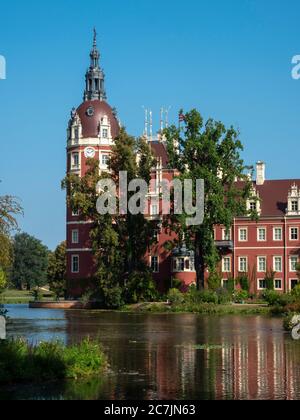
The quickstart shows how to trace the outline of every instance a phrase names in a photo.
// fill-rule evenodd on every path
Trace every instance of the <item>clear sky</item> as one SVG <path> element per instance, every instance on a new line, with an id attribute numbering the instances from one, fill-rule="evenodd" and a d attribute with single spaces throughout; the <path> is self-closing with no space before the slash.
<path id="1" fill-rule="evenodd" d="M 109 104 L 117 107 L 121 120 L 131 134 L 140 135 L 143 129 L 143 105 L 151 107 L 158 127 L 160 106 L 171 106 L 171 117 L 175 122 L 178 109 L 197 107 L 205 117 L 212 117 L 234 125 L 240 130 L 245 149 L 244 157 L 249 165 L 259 160 L 267 161 L 267 178 L 300 178 L 299 159 L 300 122 L 300 81 L 291 79 L 292 57 L 300 52 L 300 4 L 299 0 L 147 0 L 93 0 L 57 1 L 12 0 L 0 4 L 0 55 L 5 56 L 7 63 L 7 80 L 0 80 L 0 194 L 9 193 L 20 196 L 26 215 L 21 221 L 21 228 L 39 238 L 52 248 L 65 238 L 65 210 L 64 195 L 60 190 L 60 182 L 65 172 L 66 129 L 71 107 L 81 104 L 92 39 L 92 27 L 97 26 L 102 57 L 101 63 L 105 70 Z"/>

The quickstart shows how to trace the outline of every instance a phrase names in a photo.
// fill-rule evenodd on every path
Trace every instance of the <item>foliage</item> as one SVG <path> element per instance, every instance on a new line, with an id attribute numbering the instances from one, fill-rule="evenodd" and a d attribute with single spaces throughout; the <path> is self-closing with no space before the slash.
<path id="1" fill-rule="evenodd" d="M 43 299 L 43 294 L 39 288 L 34 289 L 31 293 L 32 297 L 33 297 L 35 302 L 41 302 Z"/>
<path id="2" fill-rule="evenodd" d="M 184 303 L 185 299 L 184 295 L 176 288 L 172 289 L 170 289 L 168 295 L 168 301 L 169 301 L 171 305 L 179 305 Z"/>
<path id="3" fill-rule="evenodd" d="M 287 314 L 286 314 L 284 318 L 283 325 L 285 331 L 290 332 L 292 331 L 295 326 L 295 325 L 293 322 L 294 317 L 299 317 L 299 313 L 295 312 L 291 312 Z"/>
<path id="4" fill-rule="evenodd" d="M 29 290 L 35 287 L 41 287 L 47 284 L 48 253 L 48 249 L 37 239 L 25 233 L 15 235 L 13 247 L 14 251 L 14 260 L 11 279 L 15 287 L 21 290 L 25 288 Z"/>
<path id="5" fill-rule="evenodd" d="M 66 242 L 62 242 L 56 249 L 53 253 L 49 251 L 47 276 L 50 288 L 50 290 L 55 294 L 55 298 L 58 302 L 61 297 L 64 297 L 66 289 L 66 267 L 67 263 L 66 248 Z"/>
<path id="6" fill-rule="evenodd" d="M 274 290 L 274 284 L 276 273 L 272 270 L 268 270 L 266 274 L 265 280 L 266 282 L 266 286 L 267 290 L 272 291 Z"/>
<path id="7" fill-rule="evenodd" d="M 233 293 L 235 290 L 235 286 L 236 282 L 234 278 L 230 277 L 231 278 L 228 278 L 226 285 L 224 287 L 229 293 L 233 294 Z"/>
<path id="8" fill-rule="evenodd" d="M 152 273 L 149 271 L 140 272 L 136 271 L 130 274 L 125 287 L 125 298 L 126 302 L 130 303 L 147 302 L 151 302 L 155 300 L 158 296 L 157 290 L 153 280 Z"/>
<path id="9" fill-rule="evenodd" d="M 300 302 L 300 284 L 299 284 L 292 290 L 291 294 L 294 299 L 295 297 L 295 300 Z"/>
<path id="10" fill-rule="evenodd" d="M 7 285 L 7 280 L 5 272 L 1 269 L 1 266 L 0 268 L 0 294 L 4 291 Z"/>
<path id="11" fill-rule="evenodd" d="M 32 346 L 23 340 L 5 341 L 0 341 L 0 384 L 24 382 L 24 381 L 37 382 L 70 378 L 71 379 L 84 378 L 102 373 L 106 366 L 107 362 L 101 347 L 98 343 L 86 339 L 77 345 L 66 347 L 61 342 L 41 343 L 36 346 Z"/>
<path id="12" fill-rule="evenodd" d="M 243 303 L 249 299 L 249 293 L 247 291 L 241 290 L 239 291 L 235 291 L 234 294 L 234 302 L 239 304 Z"/>
<path id="13" fill-rule="evenodd" d="M 210 274 L 208 280 L 208 286 L 209 290 L 216 291 L 216 290 L 221 288 L 222 278 L 220 274 L 215 271 L 211 273 Z"/>
<path id="14" fill-rule="evenodd" d="M 265 290 L 262 294 L 263 299 L 271 306 L 279 305 L 282 306 L 282 304 L 286 304 L 285 303 L 286 298 L 283 299 L 282 295 L 281 295 L 277 292 L 273 290 Z"/>
<path id="15" fill-rule="evenodd" d="M 199 291 L 194 288 L 191 288 L 189 292 L 186 294 L 185 298 L 185 302 L 188 303 L 196 304 L 203 303 L 209 303 L 218 304 L 218 296 L 216 292 L 209 290 L 207 290 Z"/>
<path id="16" fill-rule="evenodd" d="M 119 188 L 119 171 L 127 171 L 128 183 L 140 177 L 149 183 L 151 170 L 154 164 L 150 147 L 144 139 L 136 139 L 128 135 L 122 128 L 113 148 L 109 165 L 110 173 L 103 172 L 99 174 L 99 162 L 95 159 L 89 159 L 87 163 L 88 169 L 84 177 L 79 178 L 71 174 L 66 177 L 61 186 L 67 191 L 68 206 L 74 210 L 80 209 L 81 220 L 90 220 L 94 222 L 91 232 L 92 247 L 96 262 L 98 287 L 104 304 L 109 308 L 115 308 L 121 306 L 124 298 L 130 302 L 139 299 L 150 299 L 152 294 L 152 285 L 149 281 L 148 268 L 145 262 L 144 257 L 148 249 L 155 242 L 154 233 L 158 227 L 157 221 L 147 220 L 143 214 L 134 215 L 130 214 L 108 214 L 102 215 L 97 212 L 97 201 L 106 199 L 105 191 L 100 191 L 96 188 L 99 181 L 108 179 L 112 179 Z M 114 198 L 119 205 L 119 198 L 117 190 Z M 134 193 L 128 193 L 129 200 Z M 144 288 L 150 287 L 149 292 Z"/>
<path id="17" fill-rule="evenodd" d="M 85 308 L 90 303 L 92 298 L 94 294 L 94 291 L 90 289 L 87 289 L 83 295 L 81 297 L 80 301 L 83 305 Z"/>
<path id="18" fill-rule="evenodd" d="M 171 285 L 172 289 L 176 289 L 181 290 L 183 285 L 182 281 L 178 279 L 173 277 L 171 281 Z"/>
<path id="19" fill-rule="evenodd" d="M 209 119 L 205 125 L 203 119 L 198 111 L 193 110 L 185 115 L 185 126 L 183 130 L 173 126 L 165 130 L 169 158 L 169 166 L 180 173 L 179 177 L 182 181 L 186 179 L 193 180 L 193 196 L 195 201 L 196 193 L 196 180 L 201 179 L 205 181 L 204 211 L 204 220 L 202 225 L 190 226 L 187 222 L 187 214 L 181 216 L 173 215 L 170 221 L 166 219 L 165 223 L 181 236 L 185 233 L 187 246 L 195 251 L 195 261 L 197 276 L 197 289 L 204 289 L 206 268 L 213 272 L 220 258 L 214 239 L 214 226 L 223 225 L 228 229 L 232 226 L 234 217 L 250 214 L 247 208 L 247 199 L 252 197 L 252 184 L 246 172 L 246 168 L 240 154 L 243 148 L 239 138 L 239 133 L 232 127 L 227 130 L 222 123 Z M 258 217 L 257 213 L 250 212 L 253 219 Z M 237 185 L 236 179 L 243 181 Z"/>
<path id="20" fill-rule="evenodd" d="M 247 275 L 243 274 L 241 274 L 237 281 L 241 288 L 241 290 L 245 291 L 249 293 L 250 289 L 249 280 Z"/>
<path id="21" fill-rule="evenodd" d="M 224 288 L 220 288 L 216 290 L 216 291 L 218 298 L 218 304 L 223 305 L 228 304 L 232 302 L 233 295 L 232 292 L 231 292 Z"/>

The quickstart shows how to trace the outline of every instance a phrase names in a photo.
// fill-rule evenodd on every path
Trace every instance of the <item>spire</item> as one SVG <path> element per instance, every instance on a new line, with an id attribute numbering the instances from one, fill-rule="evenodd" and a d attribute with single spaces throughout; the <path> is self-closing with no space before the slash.
<path id="1" fill-rule="evenodd" d="M 98 100 L 103 101 L 107 99 L 104 85 L 105 77 L 104 73 L 99 64 L 100 56 L 99 51 L 97 47 L 97 33 L 95 27 L 94 29 L 93 46 L 92 50 L 90 54 L 90 66 L 86 74 L 86 88 L 84 94 L 84 101 L 93 100 Z"/>

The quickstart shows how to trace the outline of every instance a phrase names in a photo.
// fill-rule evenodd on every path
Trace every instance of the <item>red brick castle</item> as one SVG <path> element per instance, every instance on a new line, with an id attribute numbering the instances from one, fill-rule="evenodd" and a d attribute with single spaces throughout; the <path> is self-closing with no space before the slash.
<path id="1" fill-rule="evenodd" d="M 281 292 L 288 292 L 298 283 L 296 269 L 300 255 L 300 180 L 266 180 L 266 165 L 262 162 L 257 162 L 256 178 L 253 182 L 253 193 L 259 200 L 248 201 L 249 209 L 255 207 L 260 217 L 258 224 L 247 217 L 235 219 L 230 234 L 221 226 L 215 227 L 215 241 L 222 255 L 221 269 L 224 285 L 230 276 L 235 278 L 242 273 L 248 273 L 251 283 L 251 292 L 256 293 L 266 289 L 265 278 L 267 270 L 276 271 L 275 289 Z M 91 63 L 86 75 L 86 84 L 83 102 L 77 109 L 73 109 L 68 127 L 67 144 L 67 171 L 83 177 L 86 171 L 86 159 L 91 158 L 99 159 L 99 170 L 106 170 L 112 146 L 120 128 L 116 112 L 107 102 L 104 73 L 99 64 L 100 56 L 97 46 L 95 32 L 93 48 L 90 54 Z M 67 274 L 70 297 L 76 298 L 80 296 L 91 280 L 95 270 L 89 235 L 92 222 L 82 220 L 79 213 L 75 214 L 68 207 L 67 212 L 67 253 L 68 257 Z M 194 253 L 185 248 L 175 249 L 172 253 L 165 250 L 164 243 L 176 237 L 173 233 L 162 229 L 158 233 L 158 242 L 146 257 L 153 271 L 153 276 L 159 290 L 164 291 L 170 287 L 172 277 L 181 280 L 184 288 L 196 283 L 196 275 L 194 265 Z M 165 144 L 161 135 L 154 137 L 146 130 L 146 134 L 158 164 L 152 170 L 152 178 L 158 181 L 165 179 L 172 180 L 175 172 L 168 168 L 168 158 Z M 149 210 L 151 217 L 159 217 L 160 207 L 158 199 L 158 205 L 152 205 Z M 159 181 L 150 194 L 151 198 L 160 197 Z"/>

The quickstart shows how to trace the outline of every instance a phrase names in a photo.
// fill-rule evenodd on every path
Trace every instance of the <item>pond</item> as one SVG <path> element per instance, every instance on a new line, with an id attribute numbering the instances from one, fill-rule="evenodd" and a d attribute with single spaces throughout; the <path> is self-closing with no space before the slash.
<path id="1" fill-rule="evenodd" d="M 71 381 L 33 386 L 18 386 L 7 389 L 0 388 L 0 399 L 36 399 L 143 400 L 173 400 L 272 399 L 300 399 L 300 342 L 293 341 L 290 335 L 283 331 L 281 319 L 258 316 L 245 317 L 233 316 L 215 317 L 200 316 L 192 314 L 136 314 L 113 312 L 100 312 L 27 309 L 26 305 L 8 306 L 10 320 L 8 326 L 8 337 L 24 337 L 34 343 L 39 341 L 58 339 L 62 340 L 67 344 L 77 342 L 89 335 L 102 343 L 109 359 L 110 373 L 103 378 L 94 378 L 87 381 Z"/>

